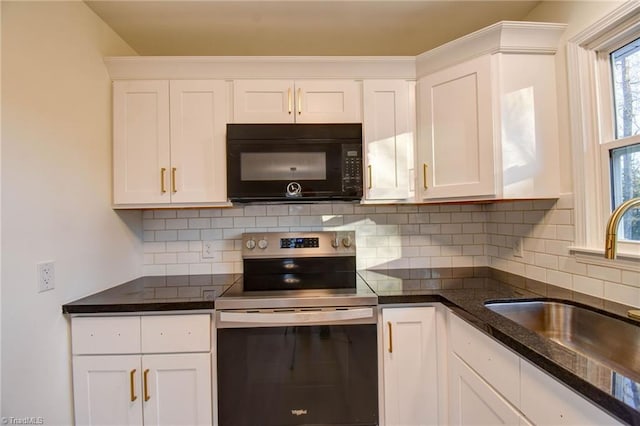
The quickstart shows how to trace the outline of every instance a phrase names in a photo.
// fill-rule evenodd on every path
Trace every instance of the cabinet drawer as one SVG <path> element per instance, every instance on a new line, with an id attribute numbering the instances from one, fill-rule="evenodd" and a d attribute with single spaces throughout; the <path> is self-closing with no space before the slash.
<path id="1" fill-rule="evenodd" d="M 140 317 L 136 316 L 125 316 L 121 317 L 80 317 L 72 318 L 72 353 L 76 355 L 89 354 L 125 354 L 140 353 L 141 346 L 140 335 Z"/>
<path id="2" fill-rule="evenodd" d="M 177 315 L 155 316 L 142 316 L 142 353 L 150 353 L 191 352 L 206 352 L 210 351 L 210 331 L 211 317 L 207 314 L 200 314 L 196 315 Z"/>
<path id="3" fill-rule="evenodd" d="M 450 313 L 449 317 L 451 342 L 452 350 L 472 368 L 515 406 L 519 406 L 520 400 L 520 362 L 519 357 L 455 315 Z"/>
<path id="4" fill-rule="evenodd" d="M 521 363 L 522 371 L 521 381 L 522 391 L 522 403 L 521 410 L 534 424 L 571 425 L 620 425 L 621 423 L 546 373 L 522 359 Z M 539 407 L 544 407 L 543 411 Z"/>

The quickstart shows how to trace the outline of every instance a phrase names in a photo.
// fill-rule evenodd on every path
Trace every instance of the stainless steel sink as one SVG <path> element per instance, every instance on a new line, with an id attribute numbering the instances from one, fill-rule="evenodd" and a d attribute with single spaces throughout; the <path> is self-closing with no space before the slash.
<path id="1" fill-rule="evenodd" d="M 634 324 L 596 312 L 590 308 L 557 301 L 537 300 L 539 301 L 512 301 L 488 302 L 484 305 L 489 309 L 557 343 L 607 365 L 636 379 L 640 378 L 640 327 Z"/>

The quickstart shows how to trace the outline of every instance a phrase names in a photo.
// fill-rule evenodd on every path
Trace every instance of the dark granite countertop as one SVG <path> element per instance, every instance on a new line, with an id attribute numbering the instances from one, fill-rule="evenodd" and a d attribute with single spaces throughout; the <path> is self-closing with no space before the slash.
<path id="1" fill-rule="evenodd" d="M 630 378 L 608 367 L 549 340 L 486 308 L 484 302 L 492 300 L 550 298 L 588 306 L 603 314 L 619 316 L 624 321 L 639 323 L 625 317 L 630 307 L 489 268 L 478 268 L 415 269 L 376 271 L 369 270 L 360 272 L 364 279 L 378 295 L 378 304 L 396 304 L 437 302 L 445 305 L 480 330 L 498 340 L 530 362 L 547 372 L 624 423 L 640 425 L 640 385 L 637 378 Z"/>
<path id="2" fill-rule="evenodd" d="M 156 276 L 142 277 L 103 291 L 66 304 L 61 307 L 64 314 L 114 313 L 160 311 L 172 311 L 206 309 L 214 309 L 214 301 L 237 280 L 241 278 L 241 274 L 220 274 L 216 275 L 202 275 Z"/>
<path id="3" fill-rule="evenodd" d="M 517 324 L 486 308 L 483 303 L 490 300 L 550 298 L 586 305 L 608 315 L 617 315 L 627 322 L 626 311 L 631 307 L 485 267 L 472 268 L 452 268 L 358 271 L 378 296 L 378 304 L 442 303 L 468 322 L 501 342 L 535 365 L 544 370 L 626 424 L 640 425 L 640 380 L 626 377 L 607 367 L 559 345 Z M 241 278 L 241 274 L 142 277 L 62 306 L 64 314 L 115 313 L 214 309 L 215 299 Z"/>

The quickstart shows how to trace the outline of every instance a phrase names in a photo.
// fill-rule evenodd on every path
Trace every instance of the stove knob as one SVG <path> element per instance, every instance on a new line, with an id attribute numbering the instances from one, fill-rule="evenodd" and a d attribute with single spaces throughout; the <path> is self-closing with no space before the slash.
<path id="1" fill-rule="evenodd" d="M 257 244 L 259 249 L 266 249 L 268 246 L 268 241 L 265 239 L 260 239 Z"/>
<path id="2" fill-rule="evenodd" d="M 331 239 L 331 246 L 334 248 L 338 248 L 340 245 L 340 240 L 336 237 Z"/>
<path id="3" fill-rule="evenodd" d="M 352 246 L 352 240 L 350 236 L 348 236 L 342 239 L 342 243 L 345 248 L 348 248 Z"/>
<path id="4" fill-rule="evenodd" d="M 252 250 L 256 247 L 256 242 L 253 238 L 248 240 L 247 240 L 245 245 L 247 249 Z"/>

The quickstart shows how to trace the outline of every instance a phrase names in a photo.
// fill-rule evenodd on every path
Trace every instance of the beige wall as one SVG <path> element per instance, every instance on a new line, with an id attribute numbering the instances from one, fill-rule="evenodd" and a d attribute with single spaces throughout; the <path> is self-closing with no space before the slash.
<path id="1" fill-rule="evenodd" d="M 2 2 L 2 162 L 1 166 L 2 292 L 1 308 L 2 320 L 2 417 L 41 416 L 46 424 L 67 425 L 72 423 L 71 377 L 68 321 L 60 311 L 63 303 L 114 285 L 139 275 L 141 268 L 141 212 L 117 214 L 110 208 L 111 178 L 111 93 L 110 80 L 103 63 L 103 56 L 136 54 L 82 2 Z M 55 261 L 55 290 L 37 293 L 36 263 L 47 260 Z"/>
<path id="2" fill-rule="evenodd" d="M 544 1 L 530 12 L 524 19 L 530 21 L 566 23 L 568 26 L 560 41 L 559 49 L 556 55 L 556 61 L 560 141 L 561 175 L 561 192 L 566 193 L 573 192 L 573 184 L 570 133 L 569 108 L 567 88 L 567 66 L 566 45 L 568 40 L 622 4 L 621 0 L 611 1 Z"/>

